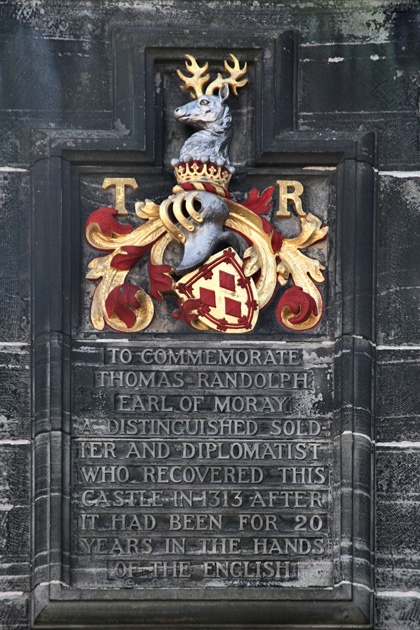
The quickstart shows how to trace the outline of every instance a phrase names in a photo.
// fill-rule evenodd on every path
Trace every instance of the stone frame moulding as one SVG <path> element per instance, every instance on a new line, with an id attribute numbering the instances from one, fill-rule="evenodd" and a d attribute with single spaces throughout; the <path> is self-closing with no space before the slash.
<path id="1" fill-rule="evenodd" d="M 114 93 L 114 131 L 34 131 L 32 135 L 33 271 L 34 320 L 32 335 L 34 375 L 34 517 L 32 625 L 36 628 L 87 628 L 99 626 L 110 630 L 172 628 L 262 628 L 372 628 L 373 525 L 372 498 L 374 325 L 373 319 L 375 172 L 375 135 L 368 133 L 309 133 L 295 130 L 296 98 L 296 33 L 232 33 L 228 40 L 224 31 L 187 33 L 171 29 L 163 31 L 123 27 L 113 31 Z M 79 214 L 79 177 L 84 172 L 153 174 L 169 181 L 170 171 L 162 166 L 161 105 L 154 89 L 154 65 L 175 61 L 180 67 L 187 47 L 218 59 L 230 51 L 238 51 L 254 67 L 255 141 L 249 172 L 264 174 L 283 169 L 335 167 L 336 207 L 335 227 L 330 236 L 333 246 L 329 264 L 334 282 L 330 286 L 329 336 L 335 343 L 334 379 L 335 383 L 334 406 L 336 472 L 335 483 L 338 528 L 334 532 L 334 587 L 314 589 L 266 588 L 181 589 L 79 589 L 71 586 L 70 523 L 71 346 L 81 281 L 80 245 L 84 228 Z M 211 47 L 199 46 L 197 41 L 210 41 Z M 310 332 L 301 339 L 318 339 Z"/>

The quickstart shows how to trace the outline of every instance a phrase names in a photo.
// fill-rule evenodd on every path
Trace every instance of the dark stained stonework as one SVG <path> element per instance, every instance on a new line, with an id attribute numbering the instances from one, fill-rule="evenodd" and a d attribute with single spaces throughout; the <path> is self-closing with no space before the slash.
<path id="1" fill-rule="evenodd" d="M 363 0 L 239 1 L 141 0 L 92 2 L 81 0 L 4 0 L 0 5 L 0 179 L 2 263 L 0 273 L 0 626 L 6 630 L 38 628 L 136 628 L 286 628 L 371 628 L 377 630 L 417 630 L 420 624 L 419 431 L 420 129 L 420 8 L 417 1 Z M 253 186 L 262 190 L 280 178 L 297 179 L 305 185 L 304 205 L 330 226 L 324 292 L 326 311 L 320 327 L 299 336 L 278 328 L 272 307 L 265 310 L 252 339 L 261 344 L 275 338 L 300 348 L 328 347 L 330 381 L 319 380 L 311 395 L 325 396 L 310 413 L 330 415 L 334 429 L 334 456 L 325 459 L 332 472 L 331 494 L 326 510 L 330 520 L 328 562 L 332 560 L 336 602 L 321 594 L 332 574 L 308 597 L 295 588 L 296 600 L 282 601 L 287 586 L 238 587 L 234 594 L 229 579 L 214 593 L 207 586 L 195 600 L 169 580 L 170 592 L 157 604 L 151 591 L 129 583 L 77 571 L 85 565 L 97 568 L 106 560 L 77 553 L 79 500 L 77 444 L 82 443 L 75 415 L 107 420 L 112 399 L 90 379 L 102 360 L 92 349 L 117 344 L 118 334 L 94 332 L 87 315 L 93 286 L 84 280 L 88 262 L 97 254 L 84 242 L 83 229 L 88 214 L 101 205 L 113 204 L 111 192 L 100 189 L 104 176 L 136 177 L 140 189 L 127 195 L 127 207 L 146 196 L 161 202 L 170 191 L 173 181 L 170 159 L 176 156 L 189 131 L 172 121 L 172 109 L 186 101 L 175 73 L 186 51 L 198 43 L 206 57 L 220 61 L 233 49 L 249 61 L 249 85 L 239 99 L 232 101 L 233 127 L 232 158 L 238 170 L 230 191 L 241 201 Z M 170 316 L 176 301 L 159 304 L 156 321 L 146 337 L 151 344 L 206 342 L 207 336 L 194 337 Z M 144 338 L 137 334 L 135 344 L 144 344 Z M 221 343 L 215 334 L 210 343 Z"/>
<path id="2" fill-rule="evenodd" d="M 280 624 L 323 624 L 368 626 L 371 618 L 371 563 L 372 333 L 374 135 L 370 134 L 294 134 L 293 130 L 273 138 L 272 124 L 259 125 L 260 133 L 248 140 L 254 163 L 247 179 L 231 186 L 232 194 L 243 195 L 249 184 L 261 190 L 281 177 L 301 180 L 307 190 L 304 200 L 330 228 L 330 239 L 319 252 L 327 268 L 323 291 L 326 307 L 321 326 L 305 333 L 280 332 L 271 306 L 265 310 L 252 334 L 233 339 L 214 334 L 192 333 L 170 316 L 171 300 L 157 305 L 155 318 L 146 332 L 134 336 L 128 342 L 111 331 L 95 332 L 88 318 L 92 287 L 81 290 L 85 271 L 94 254 L 85 243 L 83 227 L 91 211 L 102 204 L 101 182 L 105 174 L 134 177 L 143 183 L 144 196 L 164 199 L 170 178 L 152 141 L 158 134 L 160 109 L 151 109 L 149 93 L 162 74 L 174 75 L 172 56 L 180 55 L 177 30 L 167 35 L 164 57 L 155 46 L 156 40 L 144 29 L 129 28 L 115 31 L 116 69 L 126 66 L 134 72 L 144 63 L 136 93 L 124 73 L 117 87 L 116 101 L 125 103 L 124 94 L 145 106 L 126 122 L 134 132 L 126 138 L 104 134 L 100 140 L 76 135 L 70 141 L 65 134 L 38 133 L 34 169 L 35 208 L 45 208 L 46 191 L 55 213 L 38 212 L 33 231 L 39 245 L 34 258 L 35 324 L 35 451 L 36 481 L 33 625 L 95 623 L 111 628 L 121 616 L 129 627 L 145 617 L 150 627 L 168 624 L 184 627 L 179 600 L 192 622 L 208 627 L 226 617 L 230 623 L 270 624 L 274 616 Z M 210 441 L 206 426 L 227 419 L 257 421 L 255 435 L 250 428 L 231 453 L 236 434 L 228 428 L 212 443 L 221 452 L 215 457 L 197 452 L 191 459 L 175 430 L 132 434 L 133 421 L 204 420 L 199 436 L 204 447 Z M 321 489 L 320 501 L 300 515 L 287 505 L 256 507 L 254 495 L 241 494 L 244 510 L 235 502 L 243 487 L 267 493 L 282 487 L 310 492 Z M 257 385 L 241 385 L 240 376 L 277 377 L 283 363 L 270 360 L 266 368 L 248 357 L 251 347 L 264 357 L 267 352 L 296 352 L 296 362 L 284 363 L 285 392 L 277 383 L 275 395 Z M 295 446 L 282 435 L 277 443 L 271 418 L 295 423 L 301 451 L 266 459 L 252 454 L 253 443 Z M 226 505 L 203 507 L 197 499 L 188 513 L 188 489 L 198 493 L 202 488 L 212 492 L 223 489 Z M 212 379 L 212 368 L 239 376 L 237 387 L 199 384 L 195 372 Z M 138 490 L 161 492 L 169 489 L 146 507 L 139 502 Z M 218 563 L 213 562 L 210 549 L 215 536 L 234 548 L 217 552 Z M 227 364 L 206 352 L 218 353 L 222 347 L 228 354 L 237 348 L 238 357 Z M 163 99 L 163 113 L 171 111 L 177 103 L 169 89 Z M 199 358 L 184 364 L 179 349 Z M 248 451 L 235 462 L 235 453 L 245 442 Z M 264 43 L 255 36 L 254 47 L 265 55 Z M 222 45 L 222 32 L 215 29 L 211 37 Z M 142 285 L 146 277 L 140 264 L 137 277 Z M 183 506 L 176 492 L 178 485 L 184 491 Z M 293 65 L 293 48 L 283 62 Z M 295 40 L 289 33 L 278 39 L 284 42 Z M 126 492 L 136 490 L 133 506 Z M 273 224 L 281 230 L 280 221 L 273 212 Z M 51 236 L 58 223 L 62 237 Z M 235 45 L 242 52 L 240 34 Z M 301 450 L 308 465 L 302 468 Z M 316 428 L 313 441 L 308 430 Z M 255 107 L 256 117 L 265 115 Z M 156 123 L 156 136 L 149 130 Z"/>

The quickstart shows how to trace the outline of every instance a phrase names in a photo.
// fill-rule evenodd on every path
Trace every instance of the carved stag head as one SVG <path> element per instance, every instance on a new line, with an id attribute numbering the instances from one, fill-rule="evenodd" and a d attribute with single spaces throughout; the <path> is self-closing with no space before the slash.
<path id="1" fill-rule="evenodd" d="M 234 55 L 230 54 L 234 64 L 230 65 L 226 60 L 224 64 L 229 76 L 223 77 L 219 72 L 216 77 L 203 92 L 204 87 L 211 77 L 207 72 L 208 68 L 208 61 L 201 67 L 191 55 L 186 55 L 186 68 L 191 76 L 185 76 L 180 70 L 176 71 L 184 83 L 181 89 L 190 91 L 191 95 L 194 100 L 190 103 L 177 108 L 174 113 L 176 119 L 180 122 L 191 125 L 200 129 L 205 129 L 223 116 L 226 108 L 224 104 L 228 97 L 230 90 L 237 96 L 237 89 L 246 85 L 247 79 L 242 78 L 248 69 L 246 63 L 241 67 L 238 60 Z M 215 96 L 216 89 L 218 92 Z"/>
<path id="2" fill-rule="evenodd" d="M 241 66 L 237 58 L 231 54 L 232 64 L 225 60 L 224 64 L 229 76 L 223 77 L 221 73 L 203 91 L 211 76 L 207 73 L 208 63 L 200 66 L 192 55 L 187 55 L 186 68 L 191 76 L 186 76 L 178 69 L 178 74 L 184 83 L 181 89 L 190 91 L 193 101 L 177 108 L 174 112 L 176 120 L 182 123 L 193 126 L 199 130 L 184 142 L 178 159 L 171 160 L 171 164 L 174 168 L 181 162 L 188 163 L 195 160 L 205 163 L 210 162 L 225 167 L 232 173 L 236 170 L 230 163 L 228 152 L 231 135 L 231 117 L 227 101 L 230 91 L 237 96 L 237 89 L 244 86 L 248 80 L 243 78 L 247 70 L 247 63 Z"/>

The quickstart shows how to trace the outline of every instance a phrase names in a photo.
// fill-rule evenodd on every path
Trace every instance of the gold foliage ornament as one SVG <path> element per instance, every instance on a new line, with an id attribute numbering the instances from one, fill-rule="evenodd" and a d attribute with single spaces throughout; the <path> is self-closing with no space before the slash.
<path id="1" fill-rule="evenodd" d="M 223 333 L 248 333 L 256 326 L 260 312 L 272 301 L 278 286 L 291 285 L 281 296 L 276 308 L 277 319 L 286 328 L 296 331 L 310 330 L 320 322 L 323 311 L 323 299 L 316 284 L 324 281 L 324 268 L 320 261 L 306 255 L 303 250 L 326 238 L 328 230 L 315 215 L 298 212 L 302 231 L 294 238 L 284 238 L 264 216 L 270 209 L 274 187 L 268 188 L 260 194 L 254 188 L 245 202 L 239 203 L 231 199 L 227 188 L 233 171 L 227 158 L 213 161 L 206 156 L 203 162 L 196 157 L 187 161 L 176 161 L 175 170 L 177 181 L 171 195 L 159 205 L 149 200 L 134 204 L 139 224 L 121 223 L 116 219 L 117 209 L 102 207 L 90 214 L 86 224 L 86 237 L 89 245 L 106 254 L 91 260 L 87 279 L 98 281 L 91 303 L 91 321 L 96 330 L 103 330 L 105 326 L 122 333 L 141 332 L 149 326 L 154 316 L 154 300 L 162 301 L 166 292 L 178 296 L 178 310 L 172 315 L 194 330 L 211 330 Z M 203 88 L 210 78 L 207 63 L 200 67 L 192 56 L 186 55 L 189 78 L 178 72 L 185 84 L 183 88 L 192 90 L 198 99 L 207 98 L 205 108 L 212 107 L 210 100 L 216 96 L 203 96 Z M 232 64 L 224 63 L 229 75 L 226 80 L 219 74 L 206 90 L 206 95 L 212 95 L 218 89 L 226 95 L 222 83 L 227 82 L 235 94 L 245 83 L 246 64 L 241 65 L 232 54 Z M 128 274 L 147 252 L 149 256 L 150 295 L 141 288 L 127 281 Z M 175 269 L 165 262 L 165 252 L 173 241 L 184 247 L 183 262 Z M 249 244 L 241 257 L 241 242 Z M 124 179 L 117 182 L 121 190 L 125 191 Z M 135 189 L 134 179 L 125 184 Z M 226 107 L 220 98 L 216 107 Z M 125 209 L 124 198 L 119 205 Z M 194 109 L 195 101 L 188 106 Z"/>
<path id="2" fill-rule="evenodd" d="M 210 79 L 210 75 L 206 74 L 208 69 L 208 62 L 200 67 L 194 57 L 190 55 L 184 55 L 187 59 L 186 68 L 191 76 L 187 77 L 179 70 L 177 70 L 178 75 L 184 83 L 181 89 L 186 90 L 190 90 L 192 97 L 198 98 L 203 95 L 203 88 Z M 233 54 L 229 54 L 234 64 L 230 65 L 226 59 L 224 65 L 228 75 L 225 79 L 219 72 L 217 78 L 208 85 L 206 89 L 205 94 L 209 95 L 213 95 L 216 89 L 219 89 L 224 82 L 229 84 L 235 96 L 237 96 L 237 89 L 246 85 L 248 79 L 242 79 L 246 73 L 247 67 L 246 62 L 241 69 L 238 59 Z"/>
<path id="3" fill-rule="evenodd" d="M 140 288 L 125 282 L 128 273 L 146 252 L 150 250 L 149 274 L 152 297 L 160 301 L 165 292 L 175 292 L 179 298 L 180 312 L 173 314 L 192 327 L 201 330 L 216 330 L 228 333 L 243 333 L 254 329 L 258 319 L 258 313 L 270 303 L 278 285 L 283 286 L 292 279 L 294 286 L 284 293 L 277 309 L 278 320 L 289 329 L 299 331 L 311 329 L 319 323 L 323 310 L 322 297 L 315 283 L 324 281 L 324 267 L 319 261 L 304 254 L 302 250 L 326 237 L 328 228 L 321 226 L 321 221 L 312 214 L 300 217 L 301 231 L 297 238 L 285 239 L 256 210 L 268 211 L 267 202 L 275 188 L 269 188 L 259 197 L 254 189 L 250 197 L 253 209 L 228 199 L 229 214 L 224 227 L 243 236 L 251 244 L 241 258 L 235 251 L 235 266 L 231 274 L 226 265 L 226 255 L 213 255 L 195 271 L 175 282 L 173 268 L 163 263 L 166 249 L 173 240 L 179 240 L 172 225 L 169 230 L 158 212 L 164 215 L 174 196 L 163 201 L 160 207 L 150 202 L 137 204 L 137 215 L 146 221 L 134 229 L 128 224 L 123 225 L 115 219 L 116 211 L 110 208 L 101 208 L 90 215 L 86 229 L 87 240 L 94 248 L 111 252 L 90 262 L 87 279 L 100 281 L 92 298 L 91 319 L 95 329 L 102 330 L 105 324 L 118 332 L 140 332 L 150 324 L 154 315 L 153 299 Z M 244 285 L 249 278 L 249 294 L 244 293 Z M 195 275 L 200 276 L 197 282 L 191 282 Z M 212 271 L 213 277 L 202 279 Z M 191 286 L 191 291 L 185 291 L 186 286 Z M 218 266 L 213 262 L 219 257 Z M 184 223 L 189 221 L 182 215 Z"/>

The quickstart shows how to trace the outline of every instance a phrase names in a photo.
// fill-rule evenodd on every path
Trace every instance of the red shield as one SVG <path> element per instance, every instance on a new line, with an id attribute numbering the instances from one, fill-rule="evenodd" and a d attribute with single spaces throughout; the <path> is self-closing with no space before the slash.
<path id="1" fill-rule="evenodd" d="M 237 253 L 229 248 L 210 257 L 204 265 L 183 277 L 181 281 L 176 284 L 175 290 L 179 298 L 180 313 L 176 315 L 195 328 L 202 329 L 211 329 L 231 333 L 243 333 L 248 332 L 254 328 L 258 319 L 259 308 L 257 291 L 253 279 L 244 276 L 243 262 Z"/>

